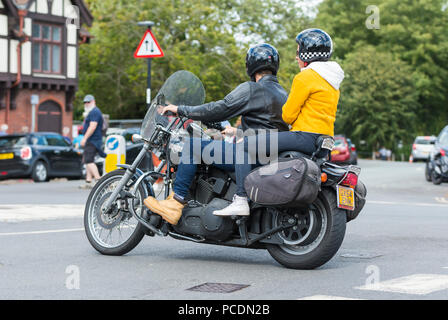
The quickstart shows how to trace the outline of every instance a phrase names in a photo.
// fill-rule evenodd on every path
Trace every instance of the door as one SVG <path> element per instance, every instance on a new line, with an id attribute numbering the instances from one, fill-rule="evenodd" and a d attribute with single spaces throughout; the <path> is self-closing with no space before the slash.
<path id="1" fill-rule="evenodd" d="M 62 110 L 59 104 L 54 101 L 51 100 L 43 102 L 39 107 L 38 112 L 38 132 L 51 132 L 62 133 Z"/>

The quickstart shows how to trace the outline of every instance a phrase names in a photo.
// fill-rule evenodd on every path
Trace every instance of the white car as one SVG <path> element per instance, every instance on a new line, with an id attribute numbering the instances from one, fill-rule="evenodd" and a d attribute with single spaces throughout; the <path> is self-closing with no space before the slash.
<path id="1" fill-rule="evenodd" d="M 429 157 L 431 153 L 434 149 L 434 145 L 436 140 L 436 136 L 418 136 L 415 140 L 412 147 L 412 157 L 413 161 L 423 160 L 424 161 L 428 160 Z"/>

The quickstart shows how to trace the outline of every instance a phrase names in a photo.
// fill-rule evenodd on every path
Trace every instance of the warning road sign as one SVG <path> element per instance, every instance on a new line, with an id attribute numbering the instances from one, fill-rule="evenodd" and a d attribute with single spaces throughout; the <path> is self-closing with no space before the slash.
<path id="1" fill-rule="evenodd" d="M 148 29 L 142 39 L 137 49 L 134 54 L 135 59 L 136 58 L 149 58 L 162 57 L 165 55 L 164 54 L 157 41 L 151 31 L 151 30 Z"/>

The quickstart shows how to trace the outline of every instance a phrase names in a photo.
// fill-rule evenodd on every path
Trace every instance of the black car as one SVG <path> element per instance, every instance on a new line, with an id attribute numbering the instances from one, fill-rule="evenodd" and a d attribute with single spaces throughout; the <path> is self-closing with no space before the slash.
<path id="1" fill-rule="evenodd" d="M 23 177 L 30 177 L 36 182 L 41 182 L 48 181 L 50 177 L 64 177 L 76 179 L 82 177 L 82 153 L 73 147 L 58 133 L 44 132 L 39 133 L 21 134 L 0 136 L 0 179 Z"/>

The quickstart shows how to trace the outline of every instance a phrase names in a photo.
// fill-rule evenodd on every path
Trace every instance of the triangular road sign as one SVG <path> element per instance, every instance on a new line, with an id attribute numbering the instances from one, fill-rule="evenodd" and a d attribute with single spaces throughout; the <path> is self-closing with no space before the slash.
<path id="1" fill-rule="evenodd" d="M 135 59 L 136 58 L 149 58 L 162 57 L 165 55 L 164 54 L 160 46 L 154 36 L 150 30 L 147 30 L 134 54 Z"/>

